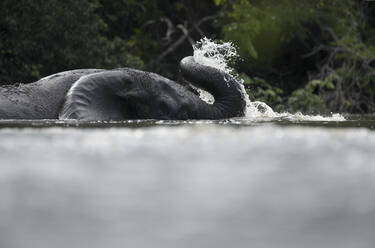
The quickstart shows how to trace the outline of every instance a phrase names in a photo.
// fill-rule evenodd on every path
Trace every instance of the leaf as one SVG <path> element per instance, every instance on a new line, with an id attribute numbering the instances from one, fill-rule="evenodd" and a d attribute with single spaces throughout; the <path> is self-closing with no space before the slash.
<path id="1" fill-rule="evenodd" d="M 252 57 L 255 59 L 256 59 L 258 58 L 258 54 L 253 45 L 250 41 L 248 44 L 247 50 L 251 56 Z"/>
<path id="2" fill-rule="evenodd" d="M 223 4 L 227 1 L 225 0 L 214 0 L 215 5 L 218 6 Z"/>

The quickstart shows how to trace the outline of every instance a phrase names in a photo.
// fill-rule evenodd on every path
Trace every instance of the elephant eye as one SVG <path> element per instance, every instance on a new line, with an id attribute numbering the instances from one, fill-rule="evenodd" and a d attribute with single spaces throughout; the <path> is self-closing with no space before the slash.
<path id="1" fill-rule="evenodd" d="M 170 111 L 170 109 L 168 103 L 165 101 L 161 101 L 159 104 L 159 106 L 160 110 L 164 113 L 169 113 Z"/>

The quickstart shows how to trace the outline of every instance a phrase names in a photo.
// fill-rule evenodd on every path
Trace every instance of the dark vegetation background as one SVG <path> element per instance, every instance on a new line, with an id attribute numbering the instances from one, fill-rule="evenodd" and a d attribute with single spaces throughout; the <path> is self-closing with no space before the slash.
<path id="1" fill-rule="evenodd" d="M 219 40 L 232 41 L 237 45 L 242 59 L 235 66 L 246 84 L 251 100 L 259 100 L 267 103 L 277 110 L 300 111 L 309 113 L 345 112 L 366 113 L 375 112 L 375 1 L 354 0 L 162 0 L 9 0 L 0 0 L 0 83 L 7 84 L 20 82 L 25 83 L 34 81 L 41 77 L 61 71 L 79 68 L 101 68 L 132 67 L 156 72 L 173 79 L 178 79 L 178 62 L 182 57 L 193 54 L 191 44 L 205 36 Z"/>

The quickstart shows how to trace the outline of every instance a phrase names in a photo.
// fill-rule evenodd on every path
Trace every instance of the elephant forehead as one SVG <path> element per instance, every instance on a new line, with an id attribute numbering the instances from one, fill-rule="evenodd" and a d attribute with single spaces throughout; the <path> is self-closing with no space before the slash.
<path id="1" fill-rule="evenodd" d="M 181 104 L 184 100 L 188 100 L 186 98 L 187 94 L 187 90 L 182 87 L 180 87 L 176 84 L 169 84 L 164 81 L 160 81 L 162 82 L 155 83 L 148 91 L 151 95 L 155 96 L 155 100 L 158 101 L 165 102 L 169 102 L 175 104 Z"/>
<path id="2" fill-rule="evenodd" d="M 91 93 L 91 94 L 98 90 L 101 91 L 104 89 L 111 89 L 116 92 L 122 89 L 128 85 L 131 85 L 132 83 L 131 77 L 125 72 L 121 71 L 104 71 L 83 76 L 73 84 L 68 94 L 69 95 L 76 93 L 84 93 L 86 94 Z"/>
<path id="3" fill-rule="evenodd" d="M 146 72 L 133 69 L 125 69 L 126 73 L 128 74 L 129 78 L 133 83 L 146 90 L 151 94 L 157 94 L 162 92 L 167 93 L 181 97 L 185 96 L 187 88 L 179 83 L 176 82 L 155 73 L 150 72 Z"/>
<path id="4" fill-rule="evenodd" d="M 104 69 L 75 69 L 77 70 L 73 70 L 65 71 L 53 74 L 39 79 L 39 81 L 50 81 L 53 79 L 58 78 L 62 78 L 70 76 L 75 76 L 79 77 L 85 75 L 92 74 L 105 71 Z"/>

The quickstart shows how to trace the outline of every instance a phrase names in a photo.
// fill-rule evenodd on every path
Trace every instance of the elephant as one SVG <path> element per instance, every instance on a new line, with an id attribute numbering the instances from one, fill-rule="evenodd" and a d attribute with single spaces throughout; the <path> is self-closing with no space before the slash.
<path id="1" fill-rule="evenodd" d="M 216 68 L 199 64 L 190 56 L 183 58 L 180 62 L 180 69 L 184 78 L 194 86 L 207 91 L 212 94 L 215 100 L 213 104 L 207 103 L 185 85 L 171 80 L 155 73 L 128 68 L 122 68 L 109 70 L 101 69 L 80 69 L 62 72 L 45 77 L 33 83 L 16 86 L 6 86 L 0 87 L 0 119 L 72 119 L 88 121 L 101 120 L 157 119 L 166 120 L 209 119 L 221 119 L 244 116 L 246 104 L 245 97 L 237 80 L 232 76 Z"/>

